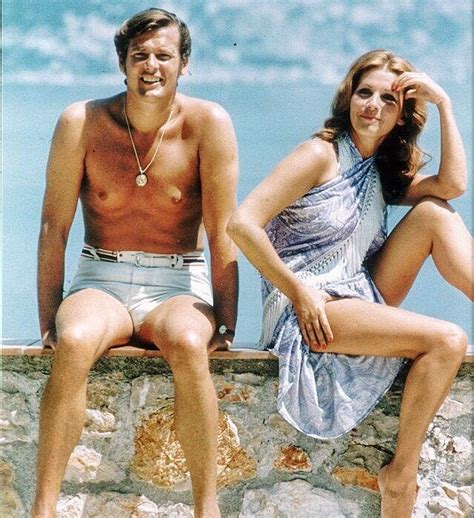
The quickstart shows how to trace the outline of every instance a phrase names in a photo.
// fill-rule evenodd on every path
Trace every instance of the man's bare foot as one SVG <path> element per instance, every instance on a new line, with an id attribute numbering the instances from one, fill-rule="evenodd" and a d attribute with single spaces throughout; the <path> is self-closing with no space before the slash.
<path id="1" fill-rule="evenodd" d="M 56 510 L 55 506 L 49 506 L 38 504 L 35 503 L 31 509 L 30 518 L 55 518 L 56 516 Z"/>
<path id="2" fill-rule="evenodd" d="M 381 497 L 381 518 L 411 518 L 416 498 L 417 490 L 416 480 L 409 481 L 397 479 L 391 476 L 390 469 L 390 465 L 386 465 L 380 470 L 378 476 L 378 481 Z"/>
<path id="3" fill-rule="evenodd" d="M 217 502 L 214 501 L 205 505 L 201 508 L 195 505 L 194 508 L 194 518 L 221 518 L 221 515 L 218 506 Z"/>

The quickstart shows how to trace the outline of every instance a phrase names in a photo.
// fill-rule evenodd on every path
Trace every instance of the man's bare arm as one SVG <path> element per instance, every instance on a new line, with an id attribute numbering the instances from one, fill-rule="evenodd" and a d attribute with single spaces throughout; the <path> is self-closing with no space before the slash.
<path id="1" fill-rule="evenodd" d="M 47 168 L 46 187 L 43 203 L 38 249 L 38 271 L 37 275 L 39 316 L 41 336 L 47 345 L 55 341 L 55 316 L 63 297 L 64 267 L 65 251 L 69 232 L 76 210 L 84 168 L 85 149 L 83 132 L 85 116 L 85 103 L 76 103 L 65 110 L 58 122 L 53 136 Z"/>
<path id="2" fill-rule="evenodd" d="M 203 123 L 203 131 L 200 146 L 200 167 L 202 187 L 202 203 L 203 219 L 209 243 L 211 259 L 211 270 L 214 301 L 214 311 L 217 327 L 223 324 L 230 329 L 235 329 L 237 316 L 238 282 L 237 248 L 226 232 L 228 222 L 237 205 L 236 194 L 238 175 L 238 154 L 236 138 L 231 119 L 224 109 L 217 105 L 211 105 L 206 119 Z M 229 345 L 232 341 L 232 337 L 224 336 Z"/>

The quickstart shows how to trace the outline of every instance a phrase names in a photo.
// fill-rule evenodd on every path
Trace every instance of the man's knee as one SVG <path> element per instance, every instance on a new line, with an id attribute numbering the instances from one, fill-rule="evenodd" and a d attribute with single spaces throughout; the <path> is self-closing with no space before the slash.
<path id="1" fill-rule="evenodd" d="M 187 369 L 191 369 L 202 368 L 203 364 L 207 365 L 208 359 L 208 351 L 207 353 L 208 340 L 202 336 L 197 331 L 190 329 L 184 329 L 177 332 L 173 333 L 173 337 L 163 337 L 159 345 L 163 355 L 173 370 L 182 368 Z"/>
<path id="2" fill-rule="evenodd" d="M 79 369 L 89 371 L 97 356 L 97 352 L 100 348 L 100 339 L 96 333 L 91 333 L 86 324 L 79 324 L 65 327 L 58 332 L 57 343 L 55 350 L 56 359 L 64 363 L 73 363 Z"/>

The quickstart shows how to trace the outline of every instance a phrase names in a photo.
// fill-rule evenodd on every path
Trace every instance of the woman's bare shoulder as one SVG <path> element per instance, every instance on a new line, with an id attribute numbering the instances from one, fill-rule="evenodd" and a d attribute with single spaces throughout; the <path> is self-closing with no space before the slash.
<path id="1" fill-rule="evenodd" d="M 298 162 L 304 161 L 306 170 L 312 174 L 313 180 L 313 186 L 320 185 L 333 178 L 337 173 L 337 156 L 332 143 L 323 140 L 318 137 L 315 137 L 299 144 L 292 154 L 294 159 Z"/>

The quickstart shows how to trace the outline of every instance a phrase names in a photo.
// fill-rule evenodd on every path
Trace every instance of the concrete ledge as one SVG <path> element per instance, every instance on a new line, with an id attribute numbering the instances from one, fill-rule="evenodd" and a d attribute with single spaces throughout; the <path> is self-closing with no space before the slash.
<path id="1" fill-rule="evenodd" d="M 219 405 L 218 496 L 223 518 L 286 515 L 313 516 L 316 508 L 321 516 L 377 518 L 381 515 L 376 473 L 392 457 L 395 445 L 405 369 L 366 419 L 349 433 L 331 441 L 318 441 L 299 432 L 282 419 L 277 410 L 278 363 L 271 353 L 248 348 L 250 344 L 239 343 L 234 350 L 212 353 L 210 365 Z M 79 443 L 69 459 L 57 512 L 58 518 L 120 516 L 172 516 L 186 518 L 192 516 L 192 497 L 183 455 L 173 431 L 174 382 L 169 366 L 158 350 L 129 344 L 112 349 L 95 363 L 88 379 L 86 421 Z M 0 398 L 2 410 L 0 437 L 0 515 L 27 518 L 33 497 L 40 401 L 53 363 L 53 350 L 43 347 L 38 339 L 26 340 L 4 340 L 0 352 Z M 419 468 L 419 493 L 413 518 L 434 518 L 442 516 L 472 517 L 472 448 L 471 444 L 473 352 L 471 348 L 442 407 L 438 411 L 424 441 Z"/>
<path id="2" fill-rule="evenodd" d="M 0 356 L 53 356 L 53 349 L 43 347 L 40 340 L 3 340 L 0 349 Z M 277 360 L 277 357 L 268 351 L 259 350 L 246 347 L 239 347 L 238 345 L 229 351 L 216 351 L 210 354 L 210 359 L 241 360 Z M 158 349 L 144 347 L 146 346 L 130 343 L 126 345 L 113 347 L 106 352 L 102 357 L 121 357 L 144 358 L 162 358 L 162 354 Z M 474 363 L 474 345 L 470 344 L 463 362 Z"/>
<path id="3" fill-rule="evenodd" d="M 43 347 L 40 340 L 4 340 L 0 348 L 0 356 L 52 356 L 54 353 L 53 349 L 47 347 Z M 271 352 L 242 347 L 236 347 L 229 351 L 216 351 L 210 354 L 210 359 L 243 360 L 276 360 L 277 358 Z M 102 357 L 162 358 L 162 354 L 157 348 L 149 348 L 136 344 L 130 343 L 126 345 L 113 347 L 106 352 Z"/>

